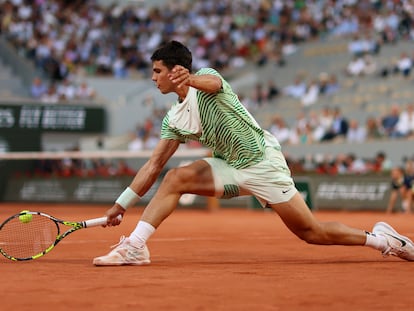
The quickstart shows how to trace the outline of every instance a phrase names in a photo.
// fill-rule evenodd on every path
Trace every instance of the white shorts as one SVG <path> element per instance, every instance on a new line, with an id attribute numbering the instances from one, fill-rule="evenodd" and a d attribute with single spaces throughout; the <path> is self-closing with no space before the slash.
<path id="1" fill-rule="evenodd" d="M 269 146 L 266 150 L 265 159 L 259 163 L 243 169 L 236 169 L 227 164 L 224 160 L 217 158 L 203 158 L 211 166 L 216 190 L 216 197 L 223 198 L 229 198 L 246 195 L 254 195 L 264 208 L 267 204 L 273 204 L 285 202 L 291 199 L 297 191 L 289 169 L 282 153 Z"/>

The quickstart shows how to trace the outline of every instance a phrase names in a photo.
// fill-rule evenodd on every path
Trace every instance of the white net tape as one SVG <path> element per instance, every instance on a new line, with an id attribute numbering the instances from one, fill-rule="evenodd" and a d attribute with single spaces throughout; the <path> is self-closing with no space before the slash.
<path id="1" fill-rule="evenodd" d="M 73 151 L 51 152 L 8 152 L 0 153 L 0 160 L 26 160 L 53 159 L 60 159 L 64 158 L 81 159 L 104 158 L 147 158 L 151 156 L 153 150 L 146 150 L 144 151 Z M 202 148 L 198 149 L 180 149 L 175 152 L 174 157 L 203 157 L 207 156 L 208 152 L 206 149 Z"/>

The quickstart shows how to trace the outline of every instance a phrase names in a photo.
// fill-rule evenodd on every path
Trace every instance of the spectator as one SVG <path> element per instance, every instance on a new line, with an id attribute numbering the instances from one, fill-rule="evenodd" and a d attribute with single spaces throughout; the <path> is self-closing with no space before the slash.
<path id="1" fill-rule="evenodd" d="M 57 92 L 61 100 L 67 100 L 69 101 L 74 99 L 76 94 L 76 89 L 69 79 L 70 78 L 65 78 L 62 83 L 60 83 L 57 87 Z"/>
<path id="2" fill-rule="evenodd" d="M 365 55 L 363 59 L 364 63 L 364 68 L 362 74 L 367 76 L 375 74 L 377 71 L 377 64 L 373 57 L 372 56 L 367 54 L 368 55 Z"/>
<path id="3" fill-rule="evenodd" d="M 145 138 L 144 136 L 144 141 L 145 149 L 149 150 L 153 150 L 156 146 L 160 139 L 158 133 L 157 133 L 153 131 L 149 131 L 151 132 L 147 132 Z M 200 144 L 199 146 L 201 146 Z"/>
<path id="4" fill-rule="evenodd" d="M 371 166 L 371 171 L 375 172 L 379 172 L 379 173 L 383 172 L 387 172 L 391 170 L 392 168 L 392 162 L 389 158 L 388 160 L 386 153 L 382 151 L 381 151 L 377 153 L 374 159 L 372 167 Z"/>
<path id="5" fill-rule="evenodd" d="M 361 174 L 367 173 L 368 169 L 367 165 L 364 160 L 358 157 L 353 153 L 349 153 L 345 158 L 346 173 Z"/>
<path id="6" fill-rule="evenodd" d="M 43 95 L 47 93 L 48 88 L 47 87 L 41 78 L 37 76 L 33 79 L 32 84 L 30 90 L 31 97 L 35 99 L 39 99 L 42 98 Z"/>
<path id="7" fill-rule="evenodd" d="M 321 72 L 318 77 L 319 91 L 320 94 L 322 95 L 326 95 L 326 90 L 327 90 L 330 78 L 329 74 L 326 72 Z"/>
<path id="8" fill-rule="evenodd" d="M 284 119 L 278 115 L 277 115 L 273 117 L 273 120 L 271 125 L 269 129 L 270 133 L 274 135 L 278 140 L 281 144 L 289 142 L 290 136 L 290 130 L 286 123 Z"/>
<path id="9" fill-rule="evenodd" d="M 314 141 L 321 141 L 322 139 L 331 128 L 333 123 L 333 113 L 330 107 L 326 106 L 322 109 L 322 110 L 320 114 L 313 117 L 311 117 L 313 121 L 314 120 L 312 125 L 313 131 L 313 137 Z"/>
<path id="10" fill-rule="evenodd" d="M 337 175 L 338 173 L 338 169 L 336 161 L 334 161 L 327 156 L 324 157 L 324 158 L 317 162 L 316 169 L 315 167 L 315 172 L 318 174 Z"/>
<path id="11" fill-rule="evenodd" d="M 406 52 L 402 52 L 397 62 L 395 70 L 396 73 L 400 73 L 403 77 L 408 78 L 410 75 L 413 64 L 411 59 Z"/>
<path id="12" fill-rule="evenodd" d="M 273 80 L 269 80 L 267 85 L 266 98 L 267 101 L 270 102 L 274 99 L 278 97 L 280 94 L 280 90 L 279 88 Z"/>
<path id="13" fill-rule="evenodd" d="M 132 138 L 128 145 L 128 150 L 133 151 L 150 150 L 154 149 L 159 140 L 159 136 L 153 129 L 153 125 L 152 120 L 150 123 L 150 119 L 147 119 L 144 125 L 137 127 L 136 133 L 132 134 Z"/>
<path id="14" fill-rule="evenodd" d="M 319 95 L 319 84 L 317 80 L 312 80 L 307 87 L 305 92 L 301 98 L 301 102 L 303 106 L 307 106 L 315 104 L 315 103 L 318 99 Z"/>
<path id="15" fill-rule="evenodd" d="M 107 75 L 111 73 L 113 69 L 112 68 L 112 56 L 111 58 L 110 52 L 108 48 L 106 48 L 97 56 L 96 61 L 97 69 L 97 73 L 101 75 Z"/>
<path id="16" fill-rule="evenodd" d="M 340 88 L 340 85 L 337 78 L 336 74 L 330 74 L 326 85 L 325 87 L 324 94 L 327 95 L 332 95 L 336 93 L 337 93 Z"/>
<path id="17" fill-rule="evenodd" d="M 368 117 L 366 120 L 365 126 L 366 130 L 366 139 L 368 140 L 372 140 L 379 139 L 383 137 L 383 135 L 381 131 L 381 128 L 377 119 L 373 117 Z"/>
<path id="18" fill-rule="evenodd" d="M 414 132 L 414 104 L 409 104 L 406 109 L 401 112 L 399 116 L 397 124 L 395 126 L 395 132 L 394 137 L 406 137 L 412 135 Z"/>
<path id="19" fill-rule="evenodd" d="M 398 199 L 399 196 L 401 200 L 401 203 L 403 203 L 406 196 L 406 192 L 407 190 L 404 184 L 404 169 L 401 167 L 393 167 L 390 173 L 391 181 L 391 188 L 389 200 L 387 206 L 386 212 L 388 213 L 392 213 L 394 209 Z M 403 211 L 403 204 L 401 204 L 401 208 Z"/>
<path id="20" fill-rule="evenodd" d="M 346 73 L 347 75 L 352 77 L 356 77 L 364 75 L 365 68 L 365 64 L 364 59 L 360 56 L 354 56 L 350 62 L 348 64 L 346 68 Z"/>
<path id="21" fill-rule="evenodd" d="M 361 38 L 359 34 L 354 34 L 352 39 L 348 44 L 348 50 L 350 54 L 354 57 L 360 58 L 361 57 L 370 52 L 371 48 L 369 43 L 368 41 Z"/>
<path id="22" fill-rule="evenodd" d="M 306 133 L 300 132 L 300 131 L 297 127 L 293 127 L 289 129 L 289 136 L 287 142 L 287 144 L 292 145 L 296 145 L 303 142 L 306 142 L 307 136 L 306 138 Z"/>
<path id="23" fill-rule="evenodd" d="M 141 151 L 145 149 L 144 147 L 144 143 L 142 135 L 136 134 L 135 133 L 131 135 L 132 137 L 131 141 L 128 144 L 128 150 L 131 151 Z"/>
<path id="24" fill-rule="evenodd" d="M 84 81 L 80 83 L 76 90 L 76 99 L 85 100 L 90 100 L 95 98 L 95 92 L 92 87 L 89 86 L 86 81 Z"/>
<path id="25" fill-rule="evenodd" d="M 382 131 L 386 137 L 395 137 L 399 135 L 396 132 L 396 126 L 398 122 L 400 114 L 400 107 L 396 104 L 392 104 L 391 108 L 389 113 L 382 117 L 381 122 Z"/>
<path id="26" fill-rule="evenodd" d="M 50 55 L 49 55 L 43 59 L 41 64 L 42 68 L 48 76 L 48 78 L 52 80 L 53 81 L 61 81 L 68 76 L 68 72 L 65 63 L 59 57 L 53 49 L 52 48 Z M 48 42 L 49 45 L 52 42 Z"/>
<path id="27" fill-rule="evenodd" d="M 395 43 L 398 39 L 398 32 L 395 27 L 395 23 L 393 20 L 395 17 L 395 15 L 390 17 L 390 11 L 387 7 L 387 9 L 382 10 L 375 14 L 373 20 L 373 27 L 376 32 L 380 37 L 381 41 L 386 44 L 391 44 Z"/>
<path id="28" fill-rule="evenodd" d="M 348 121 L 342 114 L 340 109 L 341 108 L 337 107 L 334 109 L 333 116 L 333 120 L 331 128 L 328 131 L 322 138 L 322 141 L 330 141 L 334 139 L 343 138 L 345 138 L 347 134 L 349 126 Z"/>
<path id="29" fill-rule="evenodd" d="M 265 102 L 267 102 L 267 93 L 263 86 L 263 84 L 259 82 L 260 83 L 256 83 L 253 95 L 254 100 L 260 108 Z"/>
<path id="30" fill-rule="evenodd" d="M 348 171 L 347 162 L 346 164 L 347 159 L 347 155 L 345 154 L 338 154 L 335 159 L 334 162 L 335 169 L 338 175 L 339 174 L 346 174 Z"/>
<path id="31" fill-rule="evenodd" d="M 124 159 L 120 159 L 119 161 L 118 159 L 116 172 L 115 174 L 119 176 L 134 176 L 136 173 L 136 171 L 129 167 L 127 163 Z"/>
<path id="32" fill-rule="evenodd" d="M 365 127 L 360 126 L 358 120 L 352 118 L 349 122 L 349 128 L 346 135 L 346 141 L 349 143 L 363 143 L 366 139 L 366 131 Z"/>
<path id="33" fill-rule="evenodd" d="M 304 144 L 312 144 L 314 141 L 313 129 L 310 123 L 307 123 L 304 128 L 298 127 L 296 127 L 299 138 L 299 143 Z"/>
<path id="34" fill-rule="evenodd" d="M 119 52 L 118 50 L 117 55 L 112 65 L 112 71 L 115 78 L 122 79 L 127 77 L 128 75 L 128 69 L 127 71 L 125 60 L 122 55 L 120 51 Z"/>
<path id="35" fill-rule="evenodd" d="M 294 127 L 298 128 L 300 132 L 304 131 L 309 123 L 308 119 L 304 111 L 301 110 L 298 114 L 295 121 L 294 126 Z"/>
<path id="36" fill-rule="evenodd" d="M 302 77 L 298 76 L 297 76 L 292 84 L 290 84 L 283 89 L 285 95 L 288 96 L 299 99 L 303 97 L 306 92 L 307 87 L 306 83 Z"/>
<path id="37" fill-rule="evenodd" d="M 56 87 L 54 84 L 51 84 L 48 88 L 47 92 L 45 94 L 44 93 L 40 99 L 42 103 L 53 104 L 55 104 L 59 102 L 59 96 L 57 92 Z"/>

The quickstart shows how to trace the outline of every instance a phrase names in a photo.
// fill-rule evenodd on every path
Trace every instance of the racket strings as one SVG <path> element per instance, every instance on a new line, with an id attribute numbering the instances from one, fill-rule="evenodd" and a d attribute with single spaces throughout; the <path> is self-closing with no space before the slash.
<path id="1" fill-rule="evenodd" d="M 53 244 L 59 232 L 58 227 L 55 222 L 48 218 L 40 215 L 34 214 L 30 222 L 23 222 L 17 217 L 13 218 L 5 224 L 0 231 L 0 248 L 9 255 L 16 258 L 29 258 L 43 252 Z"/>

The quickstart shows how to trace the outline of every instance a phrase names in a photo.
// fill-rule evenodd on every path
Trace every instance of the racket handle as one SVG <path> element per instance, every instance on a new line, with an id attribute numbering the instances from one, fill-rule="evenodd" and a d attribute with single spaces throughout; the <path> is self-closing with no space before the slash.
<path id="1" fill-rule="evenodd" d="M 86 228 L 90 227 L 101 226 L 107 224 L 107 217 L 105 216 L 103 217 L 91 219 L 84 221 L 84 227 Z M 122 215 L 118 215 L 117 219 L 118 218 L 121 222 L 122 220 Z"/>

